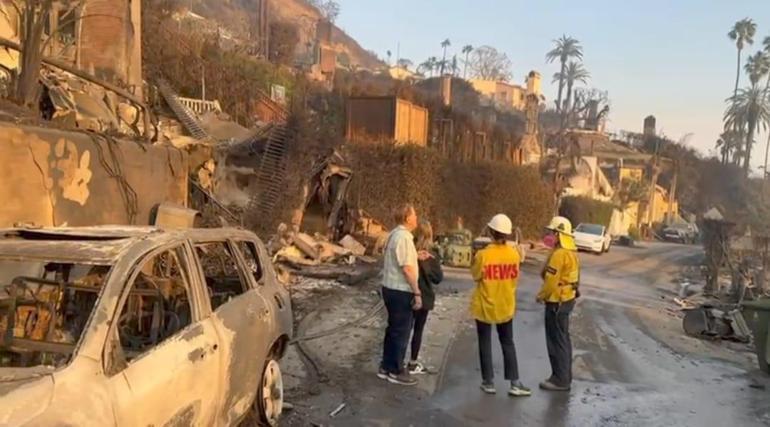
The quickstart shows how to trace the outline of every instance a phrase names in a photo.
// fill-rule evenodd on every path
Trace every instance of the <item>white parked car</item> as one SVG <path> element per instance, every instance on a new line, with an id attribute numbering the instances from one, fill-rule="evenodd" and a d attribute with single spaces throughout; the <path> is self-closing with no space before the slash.
<path id="1" fill-rule="evenodd" d="M 574 231 L 574 237 L 576 245 L 579 250 L 589 251 L 597 254 L 601 254 L 609 251 L 611 247 L 611 237 L 607 231 L 607 228 L 598 224 L 580 224 Z"/>
<path id="2" fill-rule="evenodd" d="M 166 231 L 155 228 L 93 228 L 0 230 L 0 426 L 166 426 L 230 426 L 251 415 L 263 424 L 277 425 L 283 406 L 283 386 L 279 362 L 292 335 L 292 315 L 289 292 L 277 280 L 265 248 L 253 233 L 229 229 L 199 229 Z"/>

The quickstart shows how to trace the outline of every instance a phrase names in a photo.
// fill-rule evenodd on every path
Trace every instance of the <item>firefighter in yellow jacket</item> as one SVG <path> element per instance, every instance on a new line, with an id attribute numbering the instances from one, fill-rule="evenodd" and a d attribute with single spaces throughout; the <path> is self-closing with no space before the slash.
<path id="1" fill-rule="evenodd" d="M 552 376 L 539 384 L 541 389 L 555 391 L 570 391 L 572 376 L 572 346 L 569 329 L 570 315 L 575 305 L 575 301 L 579 294 L 578 288 L 579 282 L 579 260 L 577 254 L 577 248 L 574 241 L 571 222 L 567 218 L 557 216 L 553 218 L 547 229 L 550 237 L 555 246 L 542 272 L 543 285 L 537 296 L 537 301 L 545 304 L 545 326 L 547 349 L 552 370 Z"/>
<path id="2" fill-rule="evenodd" d="M 476 254 L 472 268 L 472 275 L 476 285 L 472 298 L 471 310 L 476 322 L 482 378 L 481 390 L 490 394 L 496 393 L 492 359 L 491 336 L 493 325 L 496 329 L 503 353 L 505 379 L 510 381 L 509 396 L 529 396 L 532 392 L 520 382 L 515 348 L 513 340 L 513 318 L 515 314 L 516 290 L 521 259 L 518 250 L 508 244 L 507 239 L 512 233 L 512 221 L 506 216 L 501 214 L 494 216 L 487 226 L 492 237 L 492 242 Z"/>

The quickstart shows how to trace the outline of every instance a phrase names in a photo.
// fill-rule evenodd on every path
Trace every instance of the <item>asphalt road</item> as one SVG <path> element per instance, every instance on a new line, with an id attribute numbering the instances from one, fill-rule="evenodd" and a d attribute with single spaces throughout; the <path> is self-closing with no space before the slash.
<path id="1" fill-rule="evenodd" d="M 470 321 L 466 322 L 450 349 L 437 392 L 427 399 L 416 401 L 401 397 L 396 404 L 372 405 L 370 413 L 356 421 L 363 426 L 377 419 L 372 425 L 415 426 L 748 426 L 770 425 L 770 392 L 755 387 L 768 382 L 762 374 L 703 354 L 682 354 L 652 336 L 636 315 L 638 308 L 660 304 L 660 288 L 671 286 L 669 273 L 697 259 L 699 248 L 665 244 L 653 244 L 641 249 L 616 248 L 601 257 L 583 253 L 582 296 L 573 316 L 574 370 L 575 380 L 571 393 L 551 393 L 538 390 L 537 383 L 550 375 L 545 343 L 542 307 L 533 300 L 540 285 L 534 264 L 525 269 L 519 287 L 517 316 L 513 327 L 522 381 L 534 389 L 534 395 L 527 398 L 511 398 L 506 395 L 507 385 L 502 378 L 502 363 L 498 344 L 495 348 L 498 395 L 485 395 L 478 388 L 480 381 L 475 332 Z M 470 289 L 471 283 L 467 273 L 454 271 L 442 286 L 443 291 Z M 403 392 L 393 385 L 395 396 Z"/>

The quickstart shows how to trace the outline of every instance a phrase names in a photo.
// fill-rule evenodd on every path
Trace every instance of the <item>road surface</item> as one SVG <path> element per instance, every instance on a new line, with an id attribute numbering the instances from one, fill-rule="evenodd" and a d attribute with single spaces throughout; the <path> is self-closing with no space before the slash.
<path id="1" fill-rule="evenodd" d="M 750 426 L 770 425 L 770 392 L 762 389 L 768 382 L 757 370 L 711 358 L 706 354 L 688 354 L 675 350 L 655 333 L 655 317 L 667 315 L 652 308 L 661 305 L 661 290 L 671 288 L 671 274 L 685 264 L 697 262 L 699 248 L 679 245 L 651 244 L 642 249 L 616 248 L 602 256 L 583 254 L 582 297 L 573 317 L 574 369 L 575 380 L 571 393 L 551 393 L 538 390 L 537 383 L 550 375 L 545 343 L 542 307 L 534 302 L 539 284 L 535 265 L 525 268 L 519 287 L 517 316 L 513 327 L 522 381 L 534 389 L 530 398 L 509 398 L 503 378 L 499 346 L 495 347 L 498 395 L 485 395 L 478 388 L 480 381 L 475 333 L 472 322 L 466 321 L 449 351 L 436 394 L 424 398 L 398 386 L 386 385 L 386 397 L 360 408 L 352 416 L 331 421 L 331 425 L 458 426 Z M 442 291 L 467 291 L 471 285 L 468 273 L 455 271 L 442 286 Z M 642 322 L 639 313 L 652 313 L 652 321 Z M 677 320 L 660 318 L 663 323 Z"/>

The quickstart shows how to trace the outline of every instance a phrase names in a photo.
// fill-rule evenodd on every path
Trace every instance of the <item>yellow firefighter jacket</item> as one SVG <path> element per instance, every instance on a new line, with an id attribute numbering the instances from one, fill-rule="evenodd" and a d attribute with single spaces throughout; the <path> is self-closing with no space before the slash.
<path id="1" fill-rule="evenodd" d="M 471 270 L 476 286 L 472 296 L 471 309 L 472 314 L 475 319 L 486 323 L 495 324 L 504 323 L 514 318 L 516 301 L 516 292 L 521 258 L 519 252 L 509 245 L 492 243 L 484 249 L 479 251 L 476 255 Z"/>
<path id="2" fill-rule="evenodd" d="M 538 295 L 538 299 L 546 302 L 559 303 L 571 301 L 576 298 L 576 292 L 579 280 L 579 260 L 576 251 L 569 250 L 559 247 L 554 250 L 550 256 L 542 272 L 543 285 Z"/>

